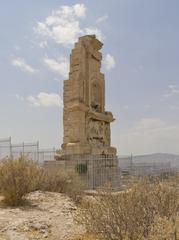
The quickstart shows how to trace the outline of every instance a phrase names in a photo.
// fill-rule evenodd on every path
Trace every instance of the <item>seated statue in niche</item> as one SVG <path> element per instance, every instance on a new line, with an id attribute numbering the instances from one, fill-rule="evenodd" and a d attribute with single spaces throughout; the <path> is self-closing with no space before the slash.
<path id="1" fill-rule="evenodd" d="M 99 121 L 97 121 L 90 119 L 88 123 L 88 129 L 87 138 L 89 142 L 96 145 L 100 145 L 100 146 L 104 145 L 104 136 L 103 127 L 103 123 Z"/>
<path id="2" fill-rule="evenodd" d="M 92 109 L 97 112 L 100 112 L 101 108 L 100 104 L 98 102 L 92 101 L 91 104 Z"/>

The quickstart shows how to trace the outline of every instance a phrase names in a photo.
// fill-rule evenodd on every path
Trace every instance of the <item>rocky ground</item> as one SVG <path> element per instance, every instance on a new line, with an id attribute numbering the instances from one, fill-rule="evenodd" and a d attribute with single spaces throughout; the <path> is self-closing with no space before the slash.
<path id="1" fill-rule="evenodd" d="M 68 197 L 60 193 L 42 192 L 37 191 L 29 194 L 28 198 L 31 204 L 27 206 L 11 208 L 9 207 L 0 207 L 0 240 L 41 240 L 45 239 L 52 240 L 63 240 L 67 239 L 76 234 L 81 233 L 85 230 L 75 222 L 74 217 L 77 212 L 77 207 L 73 203 Z"/>

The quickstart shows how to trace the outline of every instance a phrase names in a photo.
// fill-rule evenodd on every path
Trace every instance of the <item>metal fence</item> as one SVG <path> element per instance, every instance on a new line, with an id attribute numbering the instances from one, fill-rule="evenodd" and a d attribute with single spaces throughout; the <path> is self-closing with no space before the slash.
<path id="1" fill-rule="evenodd" d="M 40 165 L 43 165 L 45 161 L 53 161 L 55 159 L 56 149 L 54 148 L 50 149 L 40 149 L 38 153 L 38 161 Z"/>
<path id="2" fill-rule="evenodd" d="M 113 156 L 91 155 L 76 155 L 68 154 L 70 155 L 61 156 L 58 160 L 50 161 L 46 161 L 44 164 L 45 168 L 53 172 L 58 171 L 63 171 L 67 173 L 73 172 L 78 173 L 82 181 L 87 189 L 95 189 L 106 184 L 106 183 L 110 183 L 111 187 L 116 190 L 121 189 L 122 186 L 126 185 L 129 180 L 134 179 L 130 176 L 144 176 L 148 175 L 153 176 L 160 176 L 162 180 L 171 174 L 173 174 L 173 170 L 171 167 L 170 162 L 163 163 L 161 162 L 153 162 L 149 164 L 144 162 L 138 163 L 133 161 L 132 156 Z"/>
<path id="3" fill-rule="evenodd" d="M 118 164 L 118 157 L 116 156 L 111 156 L 91 155 L 66 155 L 65 157 L 60 159 L 56 161 L 47 161 L 44 163 L 44 167 L 53 172 L 60 171 L 71 174 L 71 173 L 77 173 L 79 177 L 80 177 L 86 188 L 87 189 L 95 189 L 108 183 L 110 183 L 110 184 L 113 189 L 119 189 L 120 187 L 120 170 Z"/>
<path id="4" fill-rule="evenodd" d="M 139 161 L 134 160 L 132 156 L 120 156 L 119 159 L 119 166 L 121 170 L 123 175 L 139 176 L 150 175 L 159 175 L 163 173 L 169 173 L 176 172 L 179 170 L 174 168 L 173 168 L 170 161 L 165 162 L 161 161 L 155 161 L 155 159 L 152 161 L 151 162 Z"/>
<path id="5" fill-rule="evenodd" d="M 11 138 L 7 138 L 3 139 L 0 139 L 0 159 L 2 159 L 7 156 L 11 156 L 11 150 L 12 152 L 11 147 Z"/>
<path id="6" fill-rule="evenodd" d="M 12 142 L 11 137 L 4 139 L 0 139 L 0 160 L 5 158 L 7 157 L 11 157 L 14 159 L 19 158 L 17 157 L 23 156 L 27 157 L 29 160 L 33 160 L 39 162 L 39 164 L 42 164 L 44 161 L 49 160 L 54 160 L 55 153 L 55 149 L 54 148 L 50 149 L 40 149 L 39 146 L 39 142 L 28 143 L 24 143 L 14 144 Z"/>
<path id="7" fill-rule="evenodd" d="M 12 142 L 11 137 L 3 139 L 0 139 L 0 160 L 8 156 L 13 158 L 17 158 L 22 155 L 27 157 L 30 160 L 38 161 L 37 162 L 42 165 L 46 161 L 54 161 L 56 152 L 55 148 L 47 149 L 39 149 L 39 142 L 14 144 Z M 171 165 L 170 161 L 165 162 L 159 161 L 155 161 L 150 162 L 140 161 L 135 161 L 135 157 L 131 156 L 118 156 L 117 161 L 122 175 L 142 176 L 145 175 L 155 175 L 168 172 L 178 171 L 179 169 L 174 169 Z M 89 157 L 88 155 L 88 161 L 95 161 L 93 167 L 96 167 L 99 171 L 97 162 L 101 162 L 101 158 L 104 158 L 104 165 L 107 161 L 106 158 L 99 156 L 95 156 Z M 78 162 L 79 157 L 70 155 L 73 160 Z M 84 161 L 87 161 L 86 157 L 83 156 Z M 68 160 L 68 154 L 65 159 Z M 110 163 L 110 156 L 108 161 Z M 82 161 L 82 158 L 79 160 Z"/>

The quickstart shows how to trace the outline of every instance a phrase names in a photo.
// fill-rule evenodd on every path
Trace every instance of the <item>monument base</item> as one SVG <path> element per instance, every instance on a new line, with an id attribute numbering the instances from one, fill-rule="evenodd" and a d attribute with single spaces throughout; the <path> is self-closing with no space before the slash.
<path id="1" fill-rule="evenodd" d="M 120 173 L 117 156 L 90 155 L 56 155 L 56 161 L 47 161 L 44 163 L 44 167 L 51 171 L 55 172 L 56 171 L 65 171 L 70 173 L 74 173 L 78 175 L 84 184 L 85 188 L 89 190 L 94 189 L 96 189 L 100 187 L 104 187 L 106 184 L 110 185 L 113 190 L 119 190 L 120 186 Z"/>
<path id="2" fill-rule="evenodd" d="M 62 144 L 61 156 L 62 155 L 105 155 L 116 156 L 117 151 L 116 148 L 110 146 L 92 145 L 88 144 L 74 143 L 70 143 L 66 144 Z"/>

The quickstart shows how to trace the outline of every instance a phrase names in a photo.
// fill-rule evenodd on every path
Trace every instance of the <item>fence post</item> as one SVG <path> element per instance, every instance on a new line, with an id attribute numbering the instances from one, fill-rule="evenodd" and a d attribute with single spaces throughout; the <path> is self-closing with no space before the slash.
<path id="1" fill-rule="evenodd" d="M 39 141 L 37 141 L 37 161 L 39 164 Z"/>
<path id="2" fill-rule="evenodd" d="M 10 151 L 10 158 L 12 159 L 13 158 L 12 147 L 12 141 L 11 143 L 12 140 L 10 135 L 9 139 L 9 143 Z"/>
<path id="3" fill-rule="evenodd" d="M 24 158 L 25 149 L 24 151 L 24 146 L 25 146 L 23 141 L 22 145 L 23 149 L 22 148 L 23 152 L 23 156 Z"/>
<path id="4" fill-rule="evenodd" d="M 56 151 L 55 147 L 53 147 L 53 160 L 55 160 L 55 155 Z"/>
<path id="5" fill-rule="evenodd" d="M 130 169 L 132 175 L 133 173 L 133 156 L 131 152 L 130 163 Z"/>

